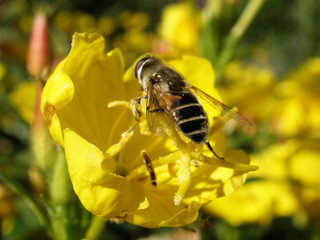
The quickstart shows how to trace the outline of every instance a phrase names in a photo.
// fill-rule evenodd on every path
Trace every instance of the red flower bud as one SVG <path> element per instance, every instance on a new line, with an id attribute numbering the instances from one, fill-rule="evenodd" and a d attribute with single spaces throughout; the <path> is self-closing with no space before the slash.
<path id="1" fill-rule="evenodd" d="M 27 59 L 27 67 L 31 74 L 35 76 L 41 76 L 41 74 L 45 68 L 49 64 L 50 56 L 49 42 L 48 29 L 48 24 L 46 15 L 42 12 L 38 12 L 35 16 L 31 35 L 29 44 L 28 48 Z"/>

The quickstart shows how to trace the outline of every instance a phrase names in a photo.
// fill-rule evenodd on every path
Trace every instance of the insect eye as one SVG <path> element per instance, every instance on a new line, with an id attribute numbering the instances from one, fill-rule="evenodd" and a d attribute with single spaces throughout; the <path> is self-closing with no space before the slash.
<path id="1" fill-rule="evenodd" d="M 136 65 L 135 68 L 135 77 L 137 78 L 138 77 L 137 74 L 139 70 L 145 61 L 149 60 L 151 57 L 149 56 L 147 57 L 145 57 L 139 60 Z"/>

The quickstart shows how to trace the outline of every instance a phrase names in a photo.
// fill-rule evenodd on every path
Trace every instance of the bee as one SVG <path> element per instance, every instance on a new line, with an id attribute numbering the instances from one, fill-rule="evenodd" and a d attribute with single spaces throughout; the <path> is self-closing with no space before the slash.
<path id="1" fill-rule="evenodd" d="M 252 125 L 249 121 L 240 114 L 236 112 L 232 109 L 199 89 L 193 86 L 179 73 L 160 59 L 153 56 L 148 56 L 139 60 L 136 65 L 134 72 L 136 77 L 146 94 L 145 96 L 132 100 L 139 105 L 142 98 L 146 98 L 146 117 L 150 130 L 154 132 L 161 132 L 163 127 L 160 122 L 156 120 L 156 114 L 161 113 L 169 123 L 173 123 L 176 129 L 196 144 L 204 143 L 213 154 L 219 159 L 224 160 L 224 158 L 216 154 L 211 145 L 207 139 L 207 135 L 209 131 L 209 123 L 207 114 L 197 97 L 201 97 L 212 106 L 220 111 L 222 116 L 227 115 L 245 125 Z M 134 115 L 138 121 L 139 113 L 132 103 Z M 143 155 L 145 161 L 150 161 L 145 152 Z M 156 175 L 150 173 L 151 178 Z M 156 182 L 153 178 L 152 182 Z"/>

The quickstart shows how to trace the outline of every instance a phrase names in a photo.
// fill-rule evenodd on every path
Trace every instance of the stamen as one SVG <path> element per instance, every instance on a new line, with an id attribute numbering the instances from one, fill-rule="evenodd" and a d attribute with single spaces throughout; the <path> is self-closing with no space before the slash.
<path id="1" fill-rule="evenodd" d="M 179 162 L 180 162 L 179 173 L 179 185 L 180 185 L 177 192 L 174 197 L 174 204 L 177 206 L 179 206 L 184 197 L 184 196 L 188 189 L 190 185 L 191 181 L 191 171 L 190 167 L 191 159 L 191 155 L 188 153 L 186 153 L 180 152 L 181 158 Z"/>
<path id="2" fill-rule="evenodd" d="M 112 101 L 108 103 L 107 107 L 110 108 L 116 107 L 119 106 L 125 107 L 131 110 L 132 108 L 130 102 L 126 101 L 117 100 L 113 101 Z"/>
<path id="3" fill-rule="evenodd" d="M 152 161 L 153 165 L 153 168 L 156 168 L 161 166 L 166 165 L 173 163 L 175 163 L 178 157 L 177 154 L 179 153 L 177 152 L 165 156 Z M 130 181 L 136 178 L 139 178 L 145 176 L 145 168 L 147 168 L 143 165 L 139 165 L 137 168 L 130 170 L 127 176 L 126 177 L 127 180 Z"/>
<path id="4" fill-rule="evenodd" d="M 125 145 L 133 136 L 133 131 L 130 132 L 126 131 L 121 136 L 121 138 L 119 142 L 115 144 L 114 144 L 107 149 L 105 153 L 106 153 L 108 157 L 110 157 L 114 156 L 118 153 L 120 152 L 120 151 Z"/>

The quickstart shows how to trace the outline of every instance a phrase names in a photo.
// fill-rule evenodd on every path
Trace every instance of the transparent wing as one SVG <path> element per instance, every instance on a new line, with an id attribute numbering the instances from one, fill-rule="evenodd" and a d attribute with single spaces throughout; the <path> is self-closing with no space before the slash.
<path id="1" fill-rule="evenodd" d="M 233 119 L 246 126 L 253 126 L 252 123 L 239 113 L 224 104 L 213 97 L 209 95 L 203 91 L 193 86 L 190 86 L 191 90 L 193 90 L 196 94 L 202 98 L 207 102 L 213 107 L 219 111 L 220 111 L 222 116 L 227 116 L 231 118 L 229 119 Z"/>
<path id="2" fill-rule="evenodd" d="M 146 117 L 149 128 L 151 131 L 159 134 L 163 132 L 164 130 L 164 126 L 161 121 L 162 118 L 165 118 L 163 117 L 159 117 L 159 114 L 164 115 L 163 113 L 164 109 L 159 106 L 159 102 L 160 96 L 159 91 L 154 85 L 150 83 L 148 86 L 148 90 L 146 108 Z"/>

